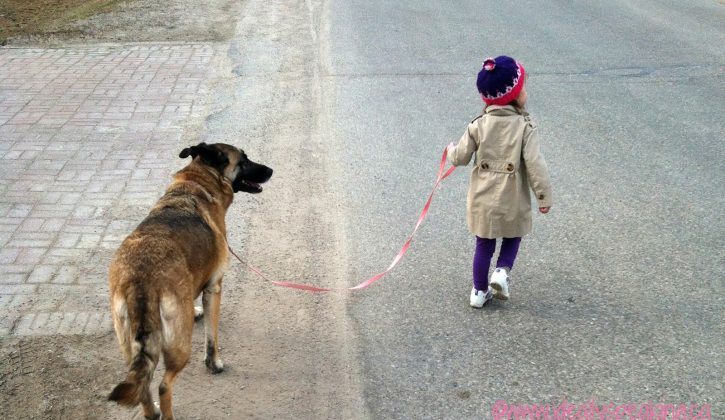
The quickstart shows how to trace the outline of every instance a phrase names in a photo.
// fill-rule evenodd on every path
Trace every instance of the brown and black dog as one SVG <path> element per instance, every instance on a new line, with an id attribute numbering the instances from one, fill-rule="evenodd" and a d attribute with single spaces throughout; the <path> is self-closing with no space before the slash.
<path id="1" fill-rule="evenodd" d="M 201 144 L 182 150 L 179 158 L 193 157 L 193 162 L 175 174 L 173 182 L 140 225 L 125 239 L 116 253 L 110 266 L 109 275 L 111 310 L 115 331 L 128 368 L 128 377 L 111 392 L 108 399 L 127 406 L 142 404 L 145 418 L 157 419 L 160 413 L 164 419 L 173 419 L 172 392 L 178 374 L 188 362 L 191 350 L 195 298 L 202 294 L 206 340 L 205 364 L 211 373 L 220 373 L 224 366 L 219 356 L 217 339 L 222 279 L 229 258 L 226 238 L 225 215 L 236 192 L 258 193 L 262 191 L 260 184 L 269 180 L 273 171 L 269 167 L 250 161 L 242 150 L 228 144 Z M 165 374 L 159 388 L 161 413 L 155 408 L 149 386 L 161 354 L 164 358 Z"/>

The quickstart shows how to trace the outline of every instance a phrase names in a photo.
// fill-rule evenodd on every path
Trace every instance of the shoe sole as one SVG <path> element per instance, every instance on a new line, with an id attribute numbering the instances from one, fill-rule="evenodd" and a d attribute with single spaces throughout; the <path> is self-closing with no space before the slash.
<path id="1" fill-rule="evenodd" d="M 493 297 L 494 298 L 500 300 L 509 300 L 509 296 L 508 295 L 504 295 L 502 289 L 501 285 L 496 283 L 493 283 L 489 285 L 494 290 Z"/>
<path id="2" fill-rule="evenodd" d="M 491 297 L 487 299 L 484 299 L 483 303 L 479 306 L 472 303 L 470 303 L 470 306 L 473 308 L 479 309 L 491 302 L 493 299 L 493 297 Z"/>
<path id="3" fill-rule="evenodd" d="M 493 299 L 492 298 L 487 300 L 486 300 L 479 306 L 472 304 L 469 305 L 473 308 L 479 309 L 486 305 L 490 303 Z"/>

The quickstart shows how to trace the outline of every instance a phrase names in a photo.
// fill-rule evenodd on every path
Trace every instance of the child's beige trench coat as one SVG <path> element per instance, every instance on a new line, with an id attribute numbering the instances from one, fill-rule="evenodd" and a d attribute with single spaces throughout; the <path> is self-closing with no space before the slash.
<path id="1" fill-rule="evenodd" d="M 458 143 L 449 150 L 448 159 L 454 166 L 467 165 L 473 156 L 475 157 L 467 199 L 467 220 L 470 231 L 475 235 L 482 238 L 502 238 L 521 237 L 531 232 L 532 224 L 530 187 L 534 193 L 538 202 L 538 207 L 550 207 L 552 203 L 552 193 L 548 170 L 544 159 L 539 150 L 539 136 L 537 128 L 529 119 L 527 113 L 519 114 L 513 106 L 493 106 L 487 107 L 482 115 L 471 122 Z"/>

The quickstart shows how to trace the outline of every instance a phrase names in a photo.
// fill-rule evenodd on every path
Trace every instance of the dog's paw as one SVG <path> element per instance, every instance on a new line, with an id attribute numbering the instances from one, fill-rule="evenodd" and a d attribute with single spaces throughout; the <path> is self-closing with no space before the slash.
<path id="1" fill-rule="evenodd" d="M 202 306 L 194 306 L 194 318 L 196 322 L 202 318 L 203 318 L 203 314 L 204 314 Z"/>
<path id="2" fill-rule="evenodd" d="M 217 374 L 223 372 L 224 368 L 224 366 L 223 362 L 219 359 L 214 360 L 210 358 L 206 357 L 208 358 L 205 358 L 205 363 L 208 371 L 212 374 Z"/>
<path id="3" fill-rule="evenodd" d="M 158 402 L 154 402 L 153 405 L 153 413 L 149 416 L 144 415 L 145 420 L 159 420 L 161 419 L 161 415 Z"/>

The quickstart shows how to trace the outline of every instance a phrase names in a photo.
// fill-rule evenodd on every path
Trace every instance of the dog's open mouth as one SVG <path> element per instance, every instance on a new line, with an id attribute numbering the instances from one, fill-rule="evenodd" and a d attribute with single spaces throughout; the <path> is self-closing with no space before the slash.
<path id="1" fill-rule="evenodd" d="M 241 184 L 247 187 L 253 192 L 257 193 L 262 192 L 263 189 L 261 185 L 258 183 L 253 182 L 248 180 L 242 179 Z"/>
<path id="2" fill-rule="evenodd" d="M 244 192 L 254 194 L 260 193 L 264 189 L 259 185 L 269 180 L 272 174 L 272 169 L 262 165 L 254 163 L 250 161 L 243 166 L 237 175 L 232 185 L 235 192 Z"/>

